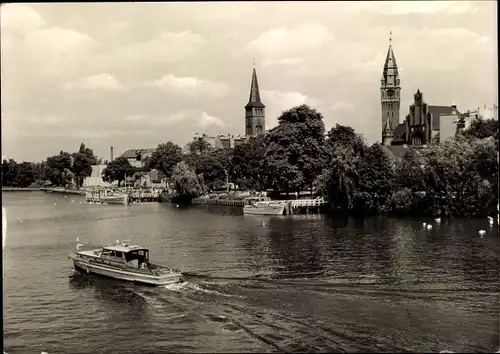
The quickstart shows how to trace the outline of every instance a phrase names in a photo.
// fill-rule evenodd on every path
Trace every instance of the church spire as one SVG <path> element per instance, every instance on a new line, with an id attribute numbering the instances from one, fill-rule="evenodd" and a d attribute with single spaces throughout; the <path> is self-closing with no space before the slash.
<path id="1" fill-rule="evenodd" d="M 382 134 L 382 144 L 386 146 L 391 145 L 392 142 L 394 137 L 394 132 L 391 126 L 391 121 L 389 117 L 386 121 Z"/>
<path id="2" fill-rule="evenodd" d="M 256 71 L 255 66 L 255 62 L 254 60 L 253 67 L 253 72 L 252 77 L 250 94 L 249 101 L 245 107 L 246 108 L 265 108 L 265 106 L 261 101 L 259 88 Z"/>
<path id="3" fill-rule="evenodd" d="M 389 41 L 389 46 L 384 66 L 383 75 L 383 77 L 392 76 L 398 76 L 398 69 L 395 56 L 392 47 L 392 31 L 390 32 Z"/>
<path id="4" fill-rule="evenodd" d="M 387 134 L 392 134 L 393 132 L 391 125 L 391 123 L 390 119 L 387 119 L 386 122 L 385 126 L 383 130 L 384 133 Z"/>
<path id="5" fill-rule="evenodd" d="M 381 119 L 382 139 L 386 144 L 391 142 L 394 136 L 394 131 L 399 124 L 401 92 L 400 80 L 398 70 L 398 68 L 392 46 L 392 30 L 389 36 L 389 46 L 383 69 L 381 81 L 381 106 L 382 110 Z"/>

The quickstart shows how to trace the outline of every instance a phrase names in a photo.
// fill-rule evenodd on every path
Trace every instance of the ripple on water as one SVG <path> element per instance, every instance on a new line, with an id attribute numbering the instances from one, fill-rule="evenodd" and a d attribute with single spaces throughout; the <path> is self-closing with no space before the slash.
<path id="1" fill-rule="evenodd" d="M 424 220 L 375 218 L 266 218 L 264 228 L 261 219 L 246 217 L 223 208 L 173 208 L 167 204 L 138 205 L 133 207 L 73 204 L 65 203 L 63 196 L 11 193 L 2 195 L 9 212 L 9 241 L 4 251 L 4 340 L 9 354 L 43 351 L 50 353 L 130 353 L 138 348 L 147 353 L 198 352 L 330 351 L 421 351 L 490 352 L 498 348 L 498 258 L 500 243 L 494 232 L 489 232 L 480 240 L 476 230 L 486 227 L 481 220 L 445 221 L 428 233 L 420 227 Z M 85 276 L 73 276 L 67 254 L 77 236 L 88 245 L 100 245 L 116 239 L 131 238 L 148 245 L 155 262 L 179 268 L 188 273 L 185 283 L 153 288 Z"/>

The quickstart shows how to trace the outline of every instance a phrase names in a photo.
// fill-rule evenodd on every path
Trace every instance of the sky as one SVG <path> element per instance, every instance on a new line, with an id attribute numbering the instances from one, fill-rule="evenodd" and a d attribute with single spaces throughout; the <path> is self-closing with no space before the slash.
<path id="1" fill-rule="evenodd" d="M 337 123 L 351 126 L 370 143 L 380 140 L 381 131 L 380 78 L 392 30 L 392 45 L 399 68 L 402 89 L 401 118 L 405 117 L 417 88 L 422 91 L 426 102 L 431 105 L 451 105 L 453 101 L 463 110 L 497 103 L 497 14 L 495 1 L 404 1 L 364 2 L 336 2 L 98 3 L 5 4 L 1 6 L 1 51 L 2 155 L 19 160 L 40 161 L 61 151 L 75 152 L 82 141 L 102 158 L 109 159 L 109 147 L 114 146 L 114 157 L 131 148 L 154 148 L 160 143 L 171 141 L 183 147 L 196 133 L 244 135 L 244 107 L 249 97 L 252 67 L 255 60 L 262 100 L 266 107 L 266 127 L 273 128 L 281 111 L 306 103 L 323 114 L 326 129 L 330 129 Z"/>

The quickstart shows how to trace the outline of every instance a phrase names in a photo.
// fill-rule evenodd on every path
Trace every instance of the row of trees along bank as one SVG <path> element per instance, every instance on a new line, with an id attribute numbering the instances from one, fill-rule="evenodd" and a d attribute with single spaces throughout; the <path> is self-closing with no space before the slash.
<path id="1" fill-rule="evenodd" d="M 434 215 L 464 217 L 495 214 L 498 201 L 498 121 L 478 118 L 465 130 L 462 120 L 458 125 L 456 137 L 439 144 L 430 144 L 424 147 L 409 148 L 402 158 L 396 158 L 379 144 L 367 145 L 362 137 L 350 127 L 336 124 L 326 135 L 322 114 L 303 104 L 284 112 L 278 119 L 278 125 L 265 134 L 250 138 L 248 142 L 231 149 L 213 149 L 203 140 L 192 141 L 188 154 L 184 154 L 179 146 L 170 142 L 158 145 L 147 163 L 147 168 L 160 170 L 173 184 L 176 191 L 176 201 L 188 203 L 194 198 L 208 191 L 220 188 L 230 181 L 247 190 L 263 190 L 270 189 L 291 193 L 313 188 L 316 193 L 328 197 L 330 211 L 357 214 Z M 126 159 L 117 158 L 103 172 L 105 180 L 121 182 L 134 171 Z"/>
<path id="2" fill-rule="evenodd" d="M 78 151 L 73 153 L 61 151 L 58 155 L 47 157 L 46 161 L 41 163 L 27 162 L 18 163 L 12 159 L 2 161 L 2 186 L 17 187 L 24 188 L 32 186 L 42 186 L 42 181 L 49 182 L 54 186 L 69 187 L 74 182 L 76 187 L 80 187 L 83 183 L 84 178 L 90 176 L 92 172 L 92 166 L 103 161 L 97 159 L 92 149 L 88 148 L 82 143 Z"/>

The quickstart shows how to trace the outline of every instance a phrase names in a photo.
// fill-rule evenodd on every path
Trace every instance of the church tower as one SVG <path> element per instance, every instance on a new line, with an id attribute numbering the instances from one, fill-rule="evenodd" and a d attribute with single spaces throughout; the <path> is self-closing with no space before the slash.
<path id="1" fill-rule="evenodd" d="M 382 114 L 381 119 L 382 135 L 384 135 L 384 130 L 386 129 L 387 119 L 390 123 L 390 129 L 394 130 L 399 123 L 400 107 L 400 92 L 401 90 L 397 64 L 392 47 L 392 38 L 390 37 L 389 41 L 390 43 L 384 66 L 381 81 L 381 110 Z"/>
<path id="2" fill-rule="evenodd" d="M 261 102 L 259 89 L 255 67 L 254 63 L 251 85 L 250 95 L 249 100 L 245 108 L 245 135 L 248 137 L 257 135 L 265 132 L 265 105 Z"/>
<path id="3" fill-rule="evenodd" d="M 392 128 L 390 119 L 387 119 L 384 127 L 382 133 L 382 144 L 385 146 L 390 146 L 394 137 L 394 133 Z"/>

